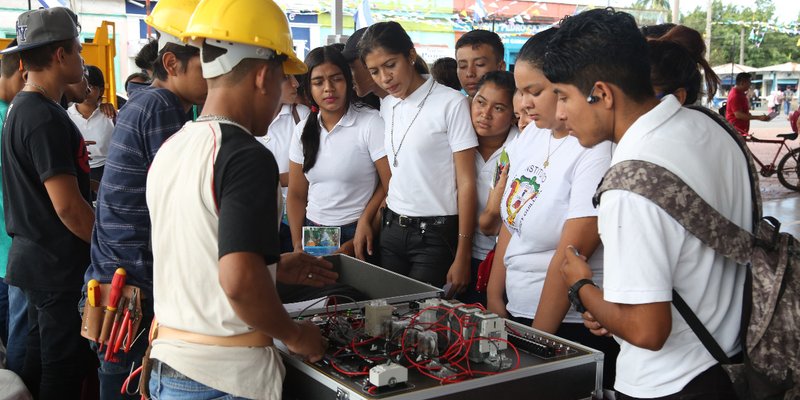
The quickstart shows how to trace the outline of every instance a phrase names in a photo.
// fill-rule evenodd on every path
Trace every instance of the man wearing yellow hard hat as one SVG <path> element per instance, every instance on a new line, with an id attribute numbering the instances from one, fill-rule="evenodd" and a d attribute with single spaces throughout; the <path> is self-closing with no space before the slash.
<path id="1" fill-rule="evenodd" d="M 138 333 L 148 328 L 153 317 L 152 274 L 153 257 L 150 245 L 150 221 L 144 193 L 148 168 L 160 146 L 186 123 L 188 110 L 195 104 L 203 104 L 208 89 L 201 73 L 199 50 L 182 42 L 179 38 L 199 0 L 160 0 L 146 19 L 147 23 L 159 32 L 159 56 L 155 63 L 153 83 L 131 93 L 130 99 L 120 111 L 112 136 L 106 165 L 97 198 L 96 223 L 91 240 L 91 262 L 84 276 L 84 281 L 96 280 L 103 284 L 110 283 L 117 267 L 125 268 L 126 283 L 138 289 L 142 307 L 142 318 L 129 352 L 117 351 L 113 357 L 105 357 L 108 347 L 91 342 L 92 349 L 96 350 L 100 363 L 99 373 L 101 399 L 139 399 L 138 395 L 120 395 L 121 387 L 132 369 L 139 366 L 148 344 L 147 335 Z M 137 385 L 135 378 L 128 391 L 134 393 Z M 101 286 L 101 292 L 110 289 Z"/>
<path id="2" fill-rule="evenodd" d="M 226 398 L 281 399 L 284 367 L 272 339 L 281 340 L 290 350 L 314 361 L 321 359 L 327 346 L 317 326 L 292 321 L 284 309 L 274 287 L 274 279 L 291 272 L 296 282 L 319 286 L 336 276 L 321 265 L 309 263 L 281 273 L 278 230 L 280 197 L 277 161 L 253 136 L 264 134 L 278 107 L 284 75 L 305 73 L 305 66 L 294 54 L 289 26 L 283 11 L 270 0 L 204 0 L 197 6 L 182 36 L 201 49 L 203 76 L 208 79 L 208 95 L 201 117 L 187 124 L 161 147 L 151 166 L 148 176 L 146 197 L 152 223 L 154 300 L 159 326 L 151 351 L 150 394 L 159 399 L 186 398 L 197 399 Z"/>

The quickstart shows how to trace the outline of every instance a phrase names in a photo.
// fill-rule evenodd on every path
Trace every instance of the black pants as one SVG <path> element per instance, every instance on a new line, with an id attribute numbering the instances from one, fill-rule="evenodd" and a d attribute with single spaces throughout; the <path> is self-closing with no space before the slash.
<path id="1" fill-rule="evenodd" d="M 562 323 L 555 334 L 557 336 L 571 341 L 576 342 L 604 353 L 603 380 L 603 387 L 609 390 L 613 390 L 613 386 L 615 381 L 616 365 L 617 358 L 620 350 L 619 344 L 611 337 L 597 336 L 593 334 L 582 323 Z M 510 319 L 521 324 L 528 326 L 532 326 L 533 320 L 519 317 L 511 317 Z"/>
<path id="2" fill-rule="evenodd" d="M 728 375 L 718 363 L 699 375 L 689 382 L 680 392 L 671 395 L 647 400 L 723 400 L 736 399 L 737 397 Z M 637 400 L 637 398 L 633 397 L 617 392 L 616 399 L 621 400 Z"/>
<path id="3" fill-rule="evenodd" d="M 446 283 L 446 276 L 455 258 L 458 238 L 458 216 L 443 217 L 447 222 L 436 225 L 427 222 L 422 227 L 419 223 L 402 226 L 391 218 L 392 212 L 385 209 L 380 239 L 381 267 L 440 288 Z"/>
<path id="4" fill-rule="evenodd" d="M 23 380 L 36 399 L 80 399 L 82 382 L 88 371 L 92 355 L 85 339 L 80 336 L 81 322 L 77 306 L 81 296 L 80 291 L 57 292 L 23 289 L 28 301 L 28 317 L 29 331 L 25 361 L 21 375 Z"/>

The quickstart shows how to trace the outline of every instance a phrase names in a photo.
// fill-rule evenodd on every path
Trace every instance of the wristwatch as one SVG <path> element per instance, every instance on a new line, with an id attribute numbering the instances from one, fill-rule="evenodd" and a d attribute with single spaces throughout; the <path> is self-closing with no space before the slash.
<path id="1" fill-rule="evenodd" d="M 571 286 L 568 290 L 568 297 L 570 302 L 574 307 L 576 311 L 582 314 L 587 310 L 583 305 L 579 296 L 579 291 L 583 286 L 588 284 L 597 287 L 597 285 L 590 279 L 581 279 Z"/>

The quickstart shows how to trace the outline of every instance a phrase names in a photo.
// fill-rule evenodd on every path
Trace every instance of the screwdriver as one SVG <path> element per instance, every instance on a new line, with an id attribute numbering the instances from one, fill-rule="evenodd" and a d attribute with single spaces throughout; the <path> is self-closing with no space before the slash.
<path id="1" fill-rule="evenodd" d="M 106 306 L 106 313 L 101 334 L 99 348 L 102 349 L 105 340 L 109 339 L 109 331 L 113 326 L 118 304 L 122 294 L 122 290 L 125 285 L 126 275 L 124 268 L 118 268 L 113 276 L 111 284 L 111 289 L 108 302 Z M 114 341 L 112 337 L 110 341 Z"/>

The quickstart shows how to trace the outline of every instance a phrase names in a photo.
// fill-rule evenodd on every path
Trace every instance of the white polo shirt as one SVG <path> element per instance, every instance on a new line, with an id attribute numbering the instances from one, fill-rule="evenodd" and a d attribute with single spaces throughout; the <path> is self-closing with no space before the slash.
<path id="1" fill-rule="evenodd" d="M 519 130 L 517 126 L 512 126 L 503 145 L 499 148 L 490 156 L 488 160 L 484 160 L 476 147 L 475 161 L 477 177 L 476 183 L 478 204 L 476 216 L 476 223 L 487 204 L 488 196 L 493 187 L 492 182 L 496 173 L 500 156 L 502 152 L 508 148 L 509 144 L 515 140 L 519 134 Z M 472 257 L 479 260 L 484 260 L 489 252 L 494 248 L 497 240 L 497 235 L 488 236 L 483 234 L 478 227 L 473 235 Z"/>
<path id="2" fill-rule="evenodd" d="M 456 179 L 453 153 L 476 147 L 478 143 L 471 121 L 468 99 L 455 90 L 437 83 L 430 77 L 425 82 L 404 100 L 388 95 L 383 101 L 381 112 L 386 127 L 384 141 L 392 176 L 387 199 L 388 208 L 399 214 L 416 217 L 458 215 Z M 394 167 L 393 141 L 399 166 Z M 430 94 L 420 110 L 420 105 L 430 90 Z M 412 120 L 419 110 L 419 114 L 409 130 Z"/>
<path id="3" fill-rule="evenodd" d="M 85 141 L 93 141 L 97 144 L 86 146 L 91 158 L 89 161 L 90 168 L 96 168 L 104 166 L 114 126 L 113 120 L 101 112 L 99 108 L 95 109 L 88 119 L 84 118 L 77 109 L 76 104 L 72 104 L 67 110 L 70 118 L 80 131 Z"/>
<path id="4" fill-rule="evenodd" d="M 279 169 L 279 173 L 289 173 L 289 153 L 295 129 L 297 125 L 308 117 L 310 110 L 307 106 L 298 104 L 296 108 L 299 120 L 296 124 L 292 111 L 292 106 L 288 104 L 283 104 L 276 118 L 271 122 L 266 135 L 256 139 L 274 154 Z"/>
<path id="5" fill-rule="evenodd" d="M 611 161 L 611 142 L 606 142 L 589 149 L 582 147 L 576 138 L 569 136 L 559 139 L 553 138 L 550 130 L 540 129 L 531 123 L 507 151 L 509 158 L 509 172 L 507 184 L 501 202 L 501 216 L 504 224 L 511 234 L 504 258 L 504 264 L 507 268 L 506 279 L 507 310 L 512 316 L 533 319 L 538 306 L 548 268 L 557 248 L 565 222 L 570 219 L 597 216 L 597 211 L 592 204 L 592 197 Z M 594 274 L 594 280 L 600 285 L 603 281 L 603 247 L 599 246 L 588 260 Z M 582 317 L 571 309 L 562 321 L 569 323 L 582 323 Z M 549 165 L 544 167 L 544 160 L 549 160 Z"/>
<path id="6" fill-rule="evenodd" d="M 306 212 L 306 217 L 315 223 L 328 226 L 341 226 L 357 221 L 362 214 L 378 183 L 379 179 L 374 162 L 386 156 L 383 144 L 383 122 L 378 112 L 372 108 L 352 106 L 329 133 L 320 122 L 320 145 L 315 165 L 305 175 L 309 185 Z M 289 158 L 292 162 L 303 165 L 304 160 L 303 147 L 300 139 L 307 120 L 303 120 L 297 125 L 291 145 Z"/>
<path id="7" fill-rule="evenodd" d="M 672 301 L 672 288 L 677 290 L 727 354 L 731 356 L 737 354 L 745 269 L 717 254 L 688 232 L 665 212 L 644 197 L 625 191 L 608 191 L 602 197 L 599 209 L 599 229 L 605 248 L 604 299 L 610 302 L 625 304 L 641 304 Z M 683 108 L 673 95 L 665 97 L 658 106 L 638 119 L 628 130 L 619 142 L 612 160 L 612 165 L 625 160 L 642 160 L 652 162 L 668 169 L 677 175 L 720 213 L 741 227 L 751 230 L 752 222 L 749 176 L 745 159 L 739 147 L 716 122 L 697 111 Z M 673 306 L 671 334 L 660 351 L 651 351 L 636 347 L 618 338 L 621 348 L 618 361 L 615 389 L 630 396 L 647 398 L 671 395 L 681 390 L 687 383 L 716 362 Z"/>

